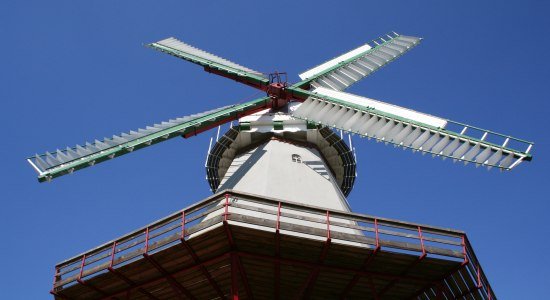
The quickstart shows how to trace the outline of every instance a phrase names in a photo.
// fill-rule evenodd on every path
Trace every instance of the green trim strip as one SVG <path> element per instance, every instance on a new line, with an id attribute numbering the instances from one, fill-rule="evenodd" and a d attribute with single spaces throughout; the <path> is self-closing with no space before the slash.
<path id="1" fill-rule="evenodd" d="M 248 111 L 266 106 L 270 102 L 270 97 L 263 97 L 249 102 L 231 107 L 172 127 L 161 130 L 131 141 L 76 159 L 47 170 L 39 175 L 38 180 L 40 182 L 48 181 L 52 179 L 96 164 L 134 151 L 169 139 L 175 137 L 180 136 L 199 131 L 221 120 L 230 119 L 236 119 L 244 114 Z"/>

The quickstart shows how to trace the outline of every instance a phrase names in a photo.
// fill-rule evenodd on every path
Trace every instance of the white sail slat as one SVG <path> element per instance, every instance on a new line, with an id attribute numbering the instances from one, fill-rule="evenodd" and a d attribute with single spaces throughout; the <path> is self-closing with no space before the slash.
<path id="1" fill-rule="evenodd" d="M 491 155 L 492 151 L 492 149 L 488 147 L 486 147 L 475 159 L 476 163 L 476 167 L 478 167 L 485 162 L 487 158 Z"/>
<path id="2" fill-rule="evenodd" d="M 429 139 L 431 134 L 429 130 L 425 130 L 411 145 L 411 147 L 413 150 L 414 151 L 418 149 Z"/>
<path id="3" fill-rule="evenodd" d="M 187 44 L 175 38 L 171 37 L 152 44 L 150 46 L 155 46 L 159 45 L 183 52 L 194 56 L 200 58 L 220 64 L 237 70 L 240 70 L 257 75 L 258 76 L 264 76 L 261 72 L 256 71 L 215 55 L 210 53 Z"/>
<path id="4" fill-rule="evenodd" d="M 345 89 L 354 83 L 360 80 L 401 55 L 420 43 L 421 38 L 404 36 L 393 33 L 385 38 L 381 38 L 379 42 L 375 41 L 371 44 L 368 43 L 361 46 L 311 69 L 299 75 L 301 79 L 308 82 L 314 87 L 325 87 L 340 91 Z M 326 81 L 327 77 L 331 81 Z M 363 70 L 356 70 L 358 68 Z"/>
<path id="5" fill-rule="evenodd" d="M 467 152 L 463 155 L 462 159 L 464 159 L 464 163 L 467 164 L 468 164 L 468 162 L 473 160 L 473 159 L 481 150 L 481 145 L 478 143 Z"/>

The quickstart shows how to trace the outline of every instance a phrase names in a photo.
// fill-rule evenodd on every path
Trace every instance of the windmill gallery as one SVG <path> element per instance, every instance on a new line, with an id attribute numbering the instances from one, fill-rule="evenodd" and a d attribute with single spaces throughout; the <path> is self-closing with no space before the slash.
<path id="1" fill-rule="evenodd" d="M 148 47 L 200 65 L 207 71 L 264 91 L 266 96 L 243 104 L 233 105 L 171 120 L 90 143 L 27 158 L 41 183 L 176 137 L 190 137 L 218 126 L 218 137 L 210 148 L 206 163 L 207 179 L 213 195 L 169 216 L 58 264 L 51 293 L 58 299 L 212 299 L 216 298 L 249 299 L 412 299 L 497 299 L 465 234 L 461 231 L 353 213 L 346 198 L 353 188 L 356 176 L 356 164 L 351 135 L 357 135 L 421 153 L 474 165 L 508 171 L 531 159 L 531 142 L 379 101 L 343 92 L 349 86 L 376 71 L 420 43 L 421 39 L 392 32 L 300 74 L 301 81 L 290 85 L 284 73 L 263 74 L 201 50 L 172 38 L 149 44 Z M 220 136 L 219 125 L 238 121 Z M 347 144 L 343 132 L 349 134 Z"/>

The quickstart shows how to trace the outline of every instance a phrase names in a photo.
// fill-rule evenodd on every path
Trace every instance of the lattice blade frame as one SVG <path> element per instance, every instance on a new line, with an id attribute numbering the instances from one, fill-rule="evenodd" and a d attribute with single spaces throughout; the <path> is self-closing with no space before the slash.
<path id="1" fill-rule="evenodd" d="M 294 88 L 293 93 L 308 97 L 300 107 L 292 113 L 293 117 L 342 130 L 354 134 L 393 144 L 400 147 L 407 148 L 441 157 L 474 164 L 478 166 L 482 165 L 491 168 L 495 167 L 504 170 L 510 170 L 524 161 L 529 161 L 533 158 L 530 152 L 534 143 L 465 124 L 435 117 L 434 121 L 443 120 L 441 127 L 439 127 L 422 122 L 422 117 L 406 118 L 398 111 L 388 112 L 366 105 L 362 105 L 356 101 L 350 101 L 350 97 L 360 97 L 355 95 L 324 89 L 317 89 L 317 93 Z M 495 136 L 503 139 L 503 144 L 498 144 L 488 141 L 488 136 Z M 457 132 L 446 129 L 450 124 L 463 126 L 461 131 Z M 481 137 L 476 137 L 465 134 L 468 130 L 480 132 Z M 508 145 L 513 141 L 516 144 L 523 145 L 522 149 Z M 323 92 L 329 95 L 319 93 Z M 422 115 L 428 115 L 416 112 Z"/>
<path id="2" fill-rule="evenodd" d="M 299 75 L 302 81 L 292 86 L 302 88 L 311 87 L 315 88 L 320 87 L 324 87 L 339 91 L 344 90 L 358 81 L 368 76 L 405 53 L 420 43 L 422 39 L 417 37 L 400 35 L 393 32 L 368 43 L 363 45 L 326 62 L 307 71 Z"/>
<path id="3" fill-rule="evenodd" d="M 129 153 L 178 136 L 189 137 L 214 127 L 266 108 L 270 102 L 270 97 L 264 97 L 241 104 L 229 106 L 190 116 L 172 120 L 127 133 L 86 144 L 60 150 L 30 157 L 26 159 L 38 173 L 39 182 L 49 181 L 55 178 Z"/>
<path id="4" fill-rule="evenodd" d="M 154 49 L 182 59 L 186 60 L 204 67 L 205 71 L 217 74 L 257 88 L 264 89 L 269 85 L 269 80 L 260 72 L 242 66 L 230 61 L 194 47 L 172 37 L 160 41 L 148 44 L 147 46 Z"/>

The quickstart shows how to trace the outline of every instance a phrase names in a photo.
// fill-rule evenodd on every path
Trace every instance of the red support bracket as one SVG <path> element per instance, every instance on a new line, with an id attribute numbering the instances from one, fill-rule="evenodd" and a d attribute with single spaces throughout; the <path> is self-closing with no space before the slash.
<path id="1" fill-rule="evenodd" d="M 427 255 L 424 243 L 424 240 L 422 235 L 422 231 L 420 226 L 418 226 L 418 230 L 419 238 L 420 241 L 422 254 L 421 255 L 419 258 L 420 261 L 422 259 Z"/>

